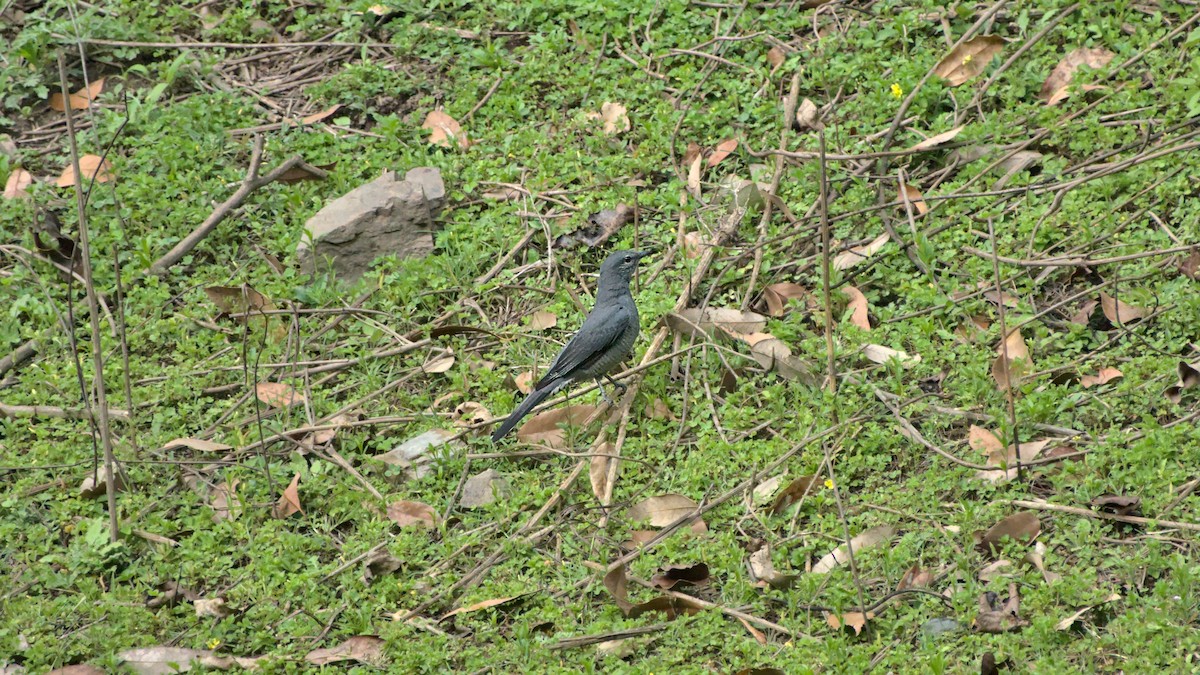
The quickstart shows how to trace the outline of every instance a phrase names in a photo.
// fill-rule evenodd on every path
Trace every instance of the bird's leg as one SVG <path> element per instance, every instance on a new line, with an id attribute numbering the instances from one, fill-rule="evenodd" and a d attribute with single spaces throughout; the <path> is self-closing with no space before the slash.
<path id="1" fill-rule="evenodd" d="M 596 383 L 601 395 L 602 399 L 610 405 L 615 406 L 616 402 L 610 397 L 607 391 L 606 391 L 600 378 L 596 378 Z"/>
<path id="2" fill-rule="evenodd" d="M 626 385 L 615 380 L 609 375 L 605 374 L 604 377 L 612 386 L 619 389 L 622 397 L 626 393 L 627 389 Z"/>

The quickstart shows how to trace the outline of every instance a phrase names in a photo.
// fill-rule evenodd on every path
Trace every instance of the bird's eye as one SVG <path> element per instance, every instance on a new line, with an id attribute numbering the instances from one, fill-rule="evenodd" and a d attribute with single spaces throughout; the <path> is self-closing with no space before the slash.
<path id="1" fill-rule="evenodd" d="M 633 260 L 632 256 L 627 255 L 624 259 L 624 262 L 628 264 L 632 262 Z"/>

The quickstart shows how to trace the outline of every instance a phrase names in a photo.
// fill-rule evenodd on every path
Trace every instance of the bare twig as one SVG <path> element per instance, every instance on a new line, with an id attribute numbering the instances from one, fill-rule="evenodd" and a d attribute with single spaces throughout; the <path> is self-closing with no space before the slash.
<path id="1" fill-rule="evenodd" d="M 1099 512 L 1083 508 L 1053 504 L 1042 500 L 1011 500 L 1009 503 L 1017 507 L 1065 513 L 1096 519 L 1106 520 L 1148 526 L 1155 526 L 1200 532 L 1200 524 L 1165 520 L 1136 516 L 1123 515 Z"/>
<path id="2" fill-rule="evenodd" d="M 86 409 L 74 409 L 51 406 L 27 405 L 11 405 L 0 402 L 0 417 L 29 418 L 40 417 L 64 419 L 90 419 L 95 411 Z M 108 417 L 129 421 L 131 411 L 119 409 L 108 409 Z"/>

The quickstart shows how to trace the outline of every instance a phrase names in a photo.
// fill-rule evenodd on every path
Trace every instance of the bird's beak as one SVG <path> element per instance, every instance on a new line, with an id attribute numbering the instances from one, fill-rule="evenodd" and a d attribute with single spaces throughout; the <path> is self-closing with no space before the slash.
<path id="1" fill-rule="evenodd" d="M 654 249 L 648 249 L 644 250 L 635 252 L 639 260 L 654 254 L 657 251 Z"/>

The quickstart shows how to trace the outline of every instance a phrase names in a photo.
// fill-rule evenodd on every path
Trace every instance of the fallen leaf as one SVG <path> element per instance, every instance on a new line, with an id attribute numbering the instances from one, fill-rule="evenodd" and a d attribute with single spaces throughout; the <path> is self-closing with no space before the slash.
<path id="1" fill-rule="evenodd" d="M 1109 494 L 1105 494 L 1092 500 L 1091 505 L 1103 512 L 1108 513 L 1125 516 L 1131 515 L 1136 516 L 1140 515 L 1140 509 L 1141 499 L 1137 496 L 1130 496 Z"/>
<path id="2" fill-rule="evenodd" d="M 930 150 L 951 141 L 965 129 L 965 125 L 953 128 L 948 131 L 929 137 L 909 148 L 907 152 L 914 153 Z"/>
<path id="3" fill-rule="evenodd" d="M 889 542 L 896 535 L 896 528 L 890 525 L 881 525 L 869 529 L 852 538 L 849 543 L 849 548 L 844 544 L 836 548 L 813 565 L 811 572 L 815 574 L 822 574 L 827 573 L 848 560 L 851 553 L 858 554 L 861 550 L 873 547 Z"/>
<path id="4" fill-rule="evenodd" d="M 213 489 L 209 503 L 214 512 L 211 518 L 215 524 L 222 521 L 236 519 L 242 513 L 242 505 L 236 491 L 239 482 L 237 479 L 220 483 Z"/>
<path id="5" fill-rule="evenodd" d="M 458 615 L 506 605 L 512 603 L 517 600 L 522 600 L 529 596 L 526 594 L 495 598 L 485 600 L 452 610 L 441 617 L 438 621 L 444 621 L 449 618 Z"/>
<path id="6" fill-rule="evenodd" d="M 1105 384 L 1115 379 L 1123 377 L 1123 373 L 1118 369 L 1111 367 L 1104 367 L 1095 375 L 1087 375 L 1080 378 L 1080 383 L 1083 388 L 1089 388 L 1093 386 Z"/>
<path id="7" fill-rule="evenodd" d="M 777 68 L 783 64 L 786 58 L 785 53 L 779 47 L 773 46 L 768 51 L 766 54 L 766 59 L 772 68 Z"/>
<path id="8" fill-rule="evenodd" d="M 272 513 L 273 517 L 279 519 L 286 518 L 298 512 L 303 514 L 304 512 L 301 506 L 298 491 L 298 485 L 300 478 L 300 474 L 296 473 L 288 487 L 284 491 L 273 508 Z"/>
<path id="9" fill-rule="evenodd" d="M 16 168 L 11 171 L 5 185 L 3 196 L 6 199 L 29 198 L 32 196 L 26 190 L 33 182 L 33 178 L 32 174 L 21 168 Z"/>
<path id="10" fill-rule="evenodd" d="M 795 121 L 796 125 L 799 130 L 819 130 L 824 127 L 818 106 L 808 98 L 804 98 L 799 105 L 795 114 Z"/>
<path id="11" fill-rule="evenodd" d="M 202 618 L 224 618 L 233 614 L 233 610 L 225 606 L 225 600 L 221 598 L 200 598 L 193 601 L 193 605 L 196 616 Z"/>
<path id="12" fill-rule="evenodd" d="M 832 261 L 832 265 L 835 270 L 843 270 L 848 269 L 868 259 L 883 248 L 889 241 L 888 233 L 883 233 L 871 242 L 863 246 L 851 248 L 836 255 Z"/>
<path id="13" fill-rule="evenodd" d="M 1189 364 L 1183 361 L 1179 361 L 1177 367 L 1179 379 L 1176 385 L 1167 388 L 1165 394 L 1170 401 L 1175 404 L 1179 404 L 1182 398 L 1183 391 L 1194 387 L 1200 384 L 1200 362 L 1193 364 Z"/>
<path id="14" fill-rule="evenodd" d="M 512 492 L 511 487 L 501 474 L 493 469 L 488 469 L 469 478 L 464 485 L 459 505 L 465 508 L 476 508 L 490 504 L 496 501 L 497 497 L 508 497 Z"/>
<path id="15" fill-rule="evenodd" d="M 782 282 L 767 286 L 763 289 L 762 298 L 767 307 L 767 316 L 780 317 L 785 315 L 789 299 L 790 300 L 803 298 L 807 294 L 807 290 L 798 284 L 787 282 Z"/>
<path id="16" fill-rule="evenodd" d="M 755 333 L 764 329 L 767 321 L 766 317 L 757 313 L 729 308 L 686 308 L 677 313 L 666 314 L 665 321 L 671 329 L 686 336 L 714 335 L 719 329 L 727 335 Z"/>
<path id="17" fill-rule="evenodd" d="M 429 506 L 420 502 L 402 501 L 391 502 L 387 508 L 387 518 L 400 527 L 412 525 L 421 525 L 429 527 L 436 527 L 438 522 L 437 513 Z"/>
<path id="18" fill-rule="evenodd" d="M 205 288 L 204 291 L 212 303 L 219 309 L 222 314 L 246 314 L 252 312 L 266 312 L 276 310 L 271 300 L 248 285 L 244 285 L 236 287 L 214 286 Z M 244 323 L 247 317 L 243 317 L 240 322 Z"/>
<path id="19" fill-rule="evenodd" d="M 739 621 L 755 640 L 759 644 L 764 646 L 768 644 L 768 640 L 765 634 L 757 629 L 745 619 L 739 616 L 737 617 Z M 785 675 L 780 671 L 779 671 L 780 675 Z"/>
<path id="20" fill-rule="evenodd" d="M 107 494 L 107 489 L 109 480 L 108 468 L 100 465 L 94 472 L 90 471 L 81 483 L 78 492 L 80 496 L 89 499 L 93 499 Z M 114 484 L 116 493 L 122 491 L 125 487 L 125 482 L 121 472 L 117 472 Z"/>
<path id="21" fill-rule="evenodd" d="M 1054 583 L 1061 580 L 1061 575 L 1047 569 L 1044 562 L 1044 558 L 1047 548 L 1043 543 L 1039 541 L 1034 544 L 1033 550 L 1029 551 L 1023 556 L 1023 560 L 1031 565 L 1041 573 L 1044 579 L 1047 584 Z"/>
<path id="22" fill-rule="evenodd" d="M 537 331 L 546 330 L 553 328 L 557 325 L 557 319 L 556 315 L 548 311 L 540 310 L 530 314 L 529 325 L 530 329 Z"/>
<path id="23" fill-rule="evenodd" d="M 467 401 L 456 406 L 452 414 L 452 420 L 455 428 L 469 429 L 473 428 L 492 418 L 490 411 L 479 402 Z"/>
<path id="24" fill-rule="evenodd" d="M 85 181 L 100 183 L 110 182 L 113 178 L 111 162 L 96 155 L 82 155 L 79 159 L 80 171 L 84 177 Z M 57 187 L 70 187 L 76 185 L 75 169 L 73 164 L 68 164 L 56 182 Z"/>
<path id="25" fill-rule="evenodd" d="M 1005 44 L 1002 38 L 992 35 L 974 37 L 959 45 L 944 57 L 934 68 L 934 74 L 946 80 L 951 87 L 956 87 L 972 79 L 984 71 L 994 57 L 1001 53 Z"/>
<path id="26" fill-rule="evenodd" d="M 516 435 L 518 440 L 525 443 L 547 446 L 551 448 L 563 448 L 568 446 L 568 436 L 562 425 L 578 428 L 596 412 L 598 406 L 590 405 L 572 405 L 543 412 L 531 418 L 519 428 Z"/>
<path id="27" fill-rule="evenodd" d="M 1101 605 L 1118 601 L 1123 598 L 1119 593 L 1113 592 L 1100 603 L 1093 605 L 1084 607 L 1076 612 L 1057 623 L 1055 626 L 1055 631 L 1065 631 L 1069 630 L 1087 614 Z"/>
<path id="28" fill-rule="evenodd" d="M 1187 258 L 1177 263 L 1178 268 L 1185 276 L 1194 281 L 1200 280 L 1200 275 L 1197 274 L 1200 269 L 1200 250 L 1193 250 Z"/>
<path id="29" fill-rule="evenodd" d="M 302 123 L 307 125 L 319 122 L 331 116 L 341 108 L 341 104 L 336 104 L 326 109 L 306 116 L 301 119 Z"/>
<path id="30" fill-rule="evenodd" d="M 981 595 L 979 602 L 980 611 L 973 623 L 975 630 L 982 633 L 992 633 L 996 634 L 1018 630 L 1023 627 L 1029 625 L 1029 621 L 1019 617 L 1019 599 L 1016 583 L 1009 583 L 1009 598 L 1001 605 L 995 593 L 986 592 Z"/>
<path id="31" fill-rule="evenodd" d="M 258 382 L 255 387 L 256 397 L 267 405 L 281 408 L 305 402 L 305 396 L 295 391 L 289 384 L 274 382 Z"/>
<path id="32" fill-rule="evenodd" d="M 814 475 L 803 475 L 792 480 L 783 490 L 776 494 L 771 507 L 772 515 L 778 515 L 784 513 L 794 504 L 798 503 L 807 496 L 815 494 L 820 483 L 818 477 Z"/>
<path id="33" fill-rule="evenodd" d="M 851 628 L 855 635 L 860 635 L 869 620 L 875 618 L 875 614 L 872 612 L 863 613 L 859 612 L 852 612 L 839 615 L 826 612 L 825 617 L 828 625 L 832 628 L 836 630 L 843 628 Z"/>
<path id="34" fill-rule="evenodd" d="M 1012 387 L 1019 385 L 1023 375 L 1031 369 L 1033 364 L 1019 328 L 1010 331 L 996 351 L 997 356 L 992 365 L 992 375 L 995 380 L 1000 391 L 1006 391 Z"/>
<path id="35" fill-rule="evenodd" d="M 804 359 L 794 356 L 788 346 L 781 340 L 767 333 L 751 333 L 749 334 L 735 334 L 731 336 L 743 341 L 751 346 L 751 356 L 764 368 L 772 370 L 785 379 L 794 379 L 813 387 L 817 382 L 812 364 Z"/>
<path id="36" fill-rule="evenodd" d="M 689 166 L 686 185 L 688 193 L 698 199 L 701 197 L 701 171 L 702 157 L 698 154 L 693 160 Z"/>
<path id="37" fill-rule="evenodd" d="M 442 349 L 431 350 L 426 361 L 422 365 L 422 371 L 428 374 L 438 374 L 447 372 L 452 368 L 456 360 L 453 350 L 449 348 L 440 348 Z"/>
<path id="38" fill-rule="evenodd" d="M 863 354 L 869 360 L 875 363 L 884 364 L 893 359 L 899 362 L 902 366 L 909 367 L 921 361 L 920 355 L 910 356 L 906 352 L 881 345 L 873 344 L 869 344 L 863 347 Z"/>
<path id="39" fill-rule="evenodd" d="M 524 371 L 514 378 L 514 385 L 520 393 L 527 395 L 532 391 L 532 386 L 534 382 L 534 375 L 533 371 Z"/>
<path id="40" fill-rule="evenodd" d="M 690 141 L 685 150 L 683 157 L 682 166 L 690 166 L 702 153 L 702 147 L 696 141 Z"/>
<path id="41" fill-rule="evenodd" d="M 1009 481 L 1017 477 L 1017 448 L 1012 445 L 1002 448 L 993 448 L 988 445 L 985 463 L 990 466 L 996 466 L 997 470 L 978 470 L 976 474 L 977 478 L 995 483 L 1001 483 Z M 1049 440 L 1020 442 L 1020 461 L 1024 464 L 1036 459 L 1050 442 Z"/>
<path id="42" fill-rule="evenodd" d="M 772 502 L 783 481 L 785 474 L 780 474 L 764 481 L 755 486 L 752 492 L 752 501 L 755 506 L 762 506 Z"/>
<path id="43" fill-rule="evenodd" d="M 432 429 L 407 440 L 387 453 L 375 455 L 374 459 L 390 465 L 403 467 L 411 473 L 413 478 L 421 478 L 428 474 L 431 469 L 431 454 L 437 448 L 445 444 L 454 435 L 452 431 L 441 429 Z"/>
<path id="44" fill-rule="evenodd" d="M 1067 97 L 1070 84 L 1077 70 L 1082 66 L 1094 69 L 1104 68 L 1116 55 L 1104 48 L 1077 48 L 1066 55 L 1056 66 L 1044 82 L 1037 98 L 1042 100 L 1048 105 L 1054 105 Z"/>
<path id="45" fill-rule="evenodd" d="M 393 556 L 386 549 L 375 553 L 370 556 L 364 561 L 363 581 L 369 585 L 373 580 L 393 574 L 403 567 L 403 561 Z"/>
<path id="46" fill-rule="evenodd" d="M 457 121 L 441 110 L 435 110 L 428 113 L 421 127 L 430 130 L 429 143 L 448 148 L 453 147 L 455 143 L 462 149 L 467 149 L 470 143 L 466 134 Z"/>
<path id="47" fill-rule="evenodd" d="M 706 160 L 708 167 L 713 167 L 724 159 L 738 147 L 738 141 L 735 139 L 728 139 L 718 144 L 711 155 Z"/>
<path id="48" fill-rule="evenodd" d="M 614 448 L 611 443 L 606 442 L 599 446 L 590 460 L 589 471 L 589 479 L 594 496 L 599 500 L 604 500 L 606 496 L 608 483 L 608 470 L 614 459 Z"/>
<path id="49" fill-rule="evenodd" d="M 871 330 L 869 319 L 869 306 L 868 301 L 864 294 L 858 289 L 852 286 L 844 286 L 840 291 L 845 295 L 850 298 L 847 308 L 851 310 L 850 320 L 852 324 L 864 330 Z"/>
<path id="50" fill-rule="evenodd" d="M 276 178 L 276 181 L 286 184 L 290 184 L 308 180 L 320 181 L 326 178 L 325 174 L 314 172 L 313 169 L 318 169 L 323 172 L 327 172 L 331 170 L 336 166 L 336 162 L 314 166 L 310 165 L 300 165 L 292 167 Z"/>
<path id="51" fill-rule="evenodd" d="M 995 555 L 1000 552 L 1002 539 L 1009 538 L 1022 545 L 1027 545 L 1033 541 L 1041 531 L 1039 518 L 1035 511 L 1021 511 L 1005 517 L 979 536 L 978 544 L 982 551 Z"/>
<path id="52" fill-rule="evenodd" d="M 918 565 L 912 565 L 902 576 L 897 585 L 897 590 L 903 590 L 909 588 L 927 588 L 934 580 L 935 576 L 932 570 L 927 569 L 923 569 Z"/>
<path id="53" fill-rule="evenodd" d="M 306 655 L 305 660 L 311 664 L 320 666 L 345 661 L 355 661 L 372 667 L 381 667 L 384 661 L 383 654 L 385 642 L 381 638 L 371 635 L 359 635 L 347 639 L 335 647 L 313 650 Z"/>
<path id="54" fill-rule="evenodd" d="M 161 449 L 166 450 L 178 447 L 186 447 L 195 450 L 205 452 L 221 452 L 231 450 L 233 446 L 208 440 L 192 438 L 177 438 L 166 443 Z"/>
<path id="55" fill-rule="evenodd" d="M 1070 321 L 1075 324 L 1086 325 L 1090 322 L 1090 318 L 1099 302 L 1095 300 L 1087 300 L 1077 313 L 1071 317 Z"/>
<path id="56" fill-rule="evenodd" d="M 633 208 L 623 203 L 619 203 L 612 209 L 606 209 L 590 215 L 587 220 L 587 225 L 571 233 L 561 235 L 555 239 L 555 247 L 561 249 L 576 247 L 580 244 L 593 248 L 602 244 L 633 219 L 634 212 Z"/>
<path id="57" fill-rule="evenodd" d="M 915 209 L 918 215 L 924 215 L 930 210 L 923 197 L 920 191 L 915 187 L 906 183 L 900 182 L 898 192 L 898 201 L 903 206 L 907 203 L 912 205 Z"/>
<path id="58" fill-rule="evenodd" d="M 1100 295 L 1100 302 L 1104 315 L 1113 326 L 1122 326 L 1142 319 L 1151 314 L 1149 310 L 1131 305 L 1113 297 L 1102 291 Z"/>
<path id="59" fill-rule="evenodd" d="M 1013 576 L 1013 563 L 1005 559 L 1001 559 L 992 562 L 984 566 L 977 575 L 979 580 L 986 583 L 1002 578 Z"/>
<path id="60" fill-rule="evenodd" d="M 627 114 L 627 110 L 625 106 L 619 103 L 611 102 L 603 102 L 600 115 L 603 120 L 603 130 L 605 134 L 615 135 L 631 130 L 631 124 Z"/>
<path id="61" fill-rule="evenodd" d="M 690 498 L 679 494 L 671 493 L 648 498 L 630 507 L 626 515 L 630 521 L 649 521 L 650 526 L 660 528 L 670 525 L 683 517 L 690 515 L 696 511 L 698 504 Z"/>
<path id="62" fill-rule="evenodd" d="M 257 659 L 228 657 L 217 656 L 213 651 L 166 646 L 154 646 L 123 651 L 118 654 L 119 662 L 139 675 L 164 675 L 192 670 L 193 664 L 206 668 L 225 670 L 236 666 L 247 669 L 254 669 L 257 665 Z"/>
<path id="63" fill-rule="evenodd" d="M 751 553 L 748 559 L 748 566 L 755 585 L 761 588 L 770 587 L 780 589 L 788 588 L 798 577 L 798 575 L 786 575 L 776 571 L 771 560 L 771 550 L 769 544 L 763 543 L 761 547 Z"/>
<path id="64" fill-rule="evenodd" d="M 80 110 L 88 108 L 93 101 L 103 92 L 105 78 L 101 78 L 94 81 L 89 85 L 72 94 L 65 100 L 61 93 L 53 93 L 49 100 L 49 107 L 58 112 L 65 112 L 69 103 L 71 110 Z"/>
<path id="65" fill-rule="evenodd" d="M 685 566 L 672 566 L 664 568 L 649 580 L 653 585 L 663 590 L 670 590 L 678 586 L 700 586 L 708 584 L 711 580 L 709 567 L 703 562 Z"/>

